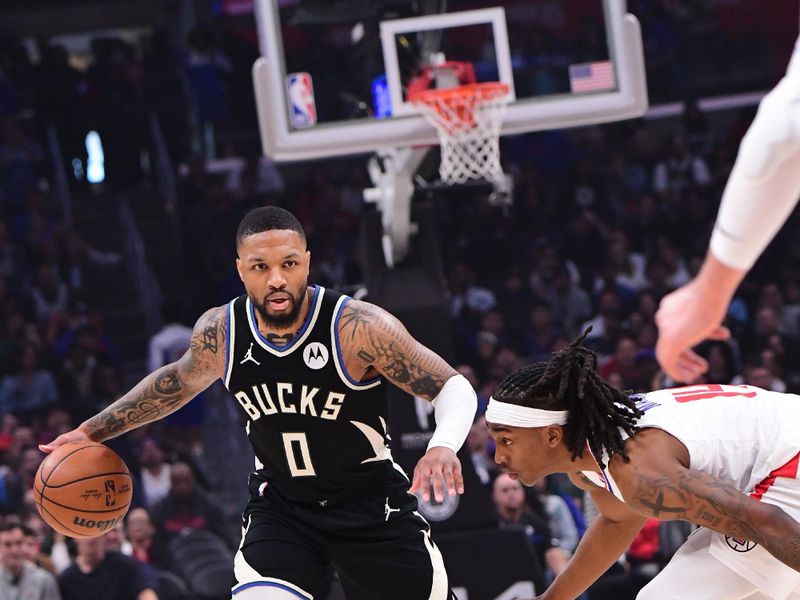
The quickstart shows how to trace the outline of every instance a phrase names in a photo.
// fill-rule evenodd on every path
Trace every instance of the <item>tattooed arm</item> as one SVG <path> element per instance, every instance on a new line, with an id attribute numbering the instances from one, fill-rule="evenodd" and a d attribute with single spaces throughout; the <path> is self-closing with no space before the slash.
<path id="1" fill-rule="evenodd" d="M 752 499 L 738 490 L 733 484 L 687 466 L 688 461 L 675 460 L 675 453 L 670 453 L 668 446 L 681 443 L 664 432 L 656 430 L 643 430 L 625 444 L 631 462 L 624 465 L 620 462 L 610 468 L 629 504 L 641 514 L 661 520 L 685 520 L 735 538 L 745 539 L 760 544 L 776 558 L 796 570 L 800 572 L 800 524 L 779 507 Z"/>
<path id="2" fill-rule="evenodd" d="M 397 318 L 379 307 L 366 302 L 350 300 L 342 311 L 339 323 L 339 337 L 346 356 L 365 367 L 374 369 L 398 387 L 410 394 L 433 400 L 447 381 L 458 373 L 434 352 L 415 340 Z"/>
<path id="3" fill-rule="evenodd" d="M 225 358 L 224 354 L 226 334 L 225 316 L 226 306 L 211 309 L 201 316 L 194 328 L 189 349 L 178 361 L 162 367 L 147 376 L 125 395 L 96 415 L 88 419 L 73 431 L 63 434 L 49 444 L 39 447 L 47 453 L 64 442 L 88 440 L 101 442 L 161 418 L 179 409 L 223 374 Z"/>
<path id="4" fill-rule="evenodd" d="M 465 439 L 473 420 L 477 405 L 476 395 L 470 384 L 439 356 L 413 338 L 399 320 L 387 312 L 369 303 L 351 300 L 342 311 L 338 332 L 347 362 L 358 364 L 363 372 L 373 369 L 384 376 L 395 385 L 410 394 L 435 402 L 436 429 L 425 454 L 416 465 L 410 491 L 420 491 L 424 501 L 429 500 L 431 487 L 436 501 L 443 502 L 445 490 L 452 496 L 464 492 L 463 474 L 456 453 Z"/>

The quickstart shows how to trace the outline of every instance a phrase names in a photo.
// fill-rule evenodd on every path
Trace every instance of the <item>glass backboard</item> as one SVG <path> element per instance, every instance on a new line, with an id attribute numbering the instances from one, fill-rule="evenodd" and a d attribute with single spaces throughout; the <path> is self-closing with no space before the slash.
<path id="1" fill-rule="evenodd" d="M 382 148 L 437 144 L 436 130 L 406 101 L 407 83 L 435 58 L 472 63 L 477 81 L 504 81 L 515 95 L 505 116 L 503 135 L 638 117 L 648 108 L 639 24 L 627 11 L 625 0 L 510 0 L 490 2 L 466 0 L 256 0 L 256 11 L 262 56 L 253 69 L 264 152 L 276 160 L 298 160 L 376 151 Z"/>

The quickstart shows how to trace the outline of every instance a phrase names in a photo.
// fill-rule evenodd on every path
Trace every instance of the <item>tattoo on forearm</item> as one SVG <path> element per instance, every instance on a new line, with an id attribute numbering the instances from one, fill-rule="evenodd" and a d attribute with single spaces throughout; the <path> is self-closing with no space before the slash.
<path id="1" fill-rule="evenodd" d="M 650 509 L 653 517 L 657 517 L 670 514 L 681 514 L 685 512 L 686 508 L 685 506 L 670 506 L 664 503 L 664 493 L 660 490 L 657 494 L 655 501 L 650 501 L 644 497 L 639 501 L 642 505 Z"/>
<path id="2" fill-rule="evenodd" d="M 800 570 L 800 524 L 781 510 L 760 506 L 731 484 L 717 479 L 705 473 L 690 470 L 682 473 L 676 478 L 639 476 L 637 489 L 631 500 L 631 504 L 640 508 L 644 514 L 663 519 L 683 519 L 730 536 L 760 543 L 775 557 L 796 570 Z M 753 508 L 768 510 L 774 520 L 765 525 L 763 519 L 758 520 L 763 524 L 756 528 L 753 524 Z"/>
<path id="3" fill-rule="evenodd" d="M 98 414 L 86 421 L 84 425 L 90 437 L 96 441 L 102 441 L 144 424 L 161 418 L 179 408 L 218 377 L 217 353 L 221 343 L 224 344 L 226 332 L 223 322 L 224 309 L 212 309 L 203 316 L 195 327 L 189 350 L 178 362 L 165 366 L 146 377 L 129 392 Z"/>
<path id="4" fill-rule="evenodd" d="M 134 389 L 87 422 L 90 432 L 90 437 L 99 436 L 103 439 L 113 437 L 141 424 L 156 420 L 169 413 L 184 401 L 185 394 L 180 393 L 184 388 L 176 367 L 164 367 L 149 376 L 137 385 Z"/>

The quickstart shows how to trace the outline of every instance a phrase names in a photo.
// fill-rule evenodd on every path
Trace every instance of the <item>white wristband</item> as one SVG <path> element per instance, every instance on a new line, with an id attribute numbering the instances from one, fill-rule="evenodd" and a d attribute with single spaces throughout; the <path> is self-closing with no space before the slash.
<path id="1" fill-rule="evenodd" d="M 449 448 L 456 453 L 465 441 L 473 422 L 477 408 L 477 397 L 474 390 L 465 377 L 459 374 L 452 377 L 446 382 L 438 394 L 432 401 L 436 425 L 436 429 L 427 447 L 428 450 L 437 446 Z"/>

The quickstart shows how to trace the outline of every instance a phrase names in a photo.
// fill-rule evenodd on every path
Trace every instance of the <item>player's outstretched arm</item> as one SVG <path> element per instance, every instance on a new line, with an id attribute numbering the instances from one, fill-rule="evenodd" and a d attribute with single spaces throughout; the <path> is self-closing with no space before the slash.
<path id="1" fill-rule="evenodd" d="M 760 544 L 776 558 L 796 570 L 800 572 L 800 524 L 777 506 L 755 500 L 742 493 L 732 484 L 700 471 L 680 467 L 670 474 L 656 474 L 640 473 L 636 490 L 629 500 L 630 504 L 643 514 L 662 520 L 685 520 L 735 538 L 744 539 Z"/>
<path id="2" fill-rule="evenodd" d="M 575 552 L 565 568 L 541 597 L 540 600 L 573 600 L 579 596 L 607 570 L 627 549 L 634 538 L 644 525 L 646 518 L 622 503 L 605 489 L 597 486 L 580 473 L 571 473 L 569 478 L 577 487 L 589 492 L 599 512 L 581 539 Z"/>
<path id="3" fill-rule="evenodd" d="M 705 262 L 697 278 L 690 283 L 665 297 L 656 316 L 659 332 L 656 355 L 664 371 L 678 382 L 692 382 L 709 368 L 706 361 L 692 351 L 692 347 L 704 339 L 724 339 L 730 335 L 721 325 L 729 303 L 738 285 L 789 216 L 800 198 L 800 37 L 794 55 L 783 80 L 762 100 L 757 115 L 740 145 L 738 155 L 725 189 Z"/>
<path id="4" fill-rule="evenodd" d="M 183 406 L 222 375 L 224 368 L 226 339 L 225 306 L 210 309 L 200 317 L 194 327 L 190 347 L 178 361 L 164 366 L 148 375 L 126 394 L 98 414 L 88 419 L 77 428 L 58 437 L 54 441 L 39 448 L 47 453 L 63 443 L 79 441 L 104 441 L 146 424 L 160 419 Z"/>
<path id="5" fill-rule="evenodd" d="M 352 300 L 343 309 L 339 323 L 339 336 L 343 347 L 352 359 L 373 368 L 395 385 L 408 393 L 431 401 L 434 405 L 437 426 L 426 453 L 415 468 L 411 491 L 421 490 L 424 500 L 429 500 L 429 490 L 432 481 L 435 499 L 440 502 L 444 500 L 443 480 L 450 496 L 464 491 L 462 471 L 456 453 L 463 443 L 472 424 L 477 407 L 476 394 L 467 380 L 437 354 L 413 338 L 400 321 L 388 312 L 370 303 Z"/>
<path id="6" fill-rule="evenodd" d="M 685 448 L 670 435 L 655 429 L 644 429 L 626 443 L 625 449 L 631 461 L 624 463 L 619 456 L 612 458 L 610 469 L 627 503 L 642 515 L 661 520 L 684 520 L 729 536 L 759 543 L 774 556 L 795 570 L 800 571 L 800 524 L 777 506 L 755 500 L 742 493 L 731 483 L 700 471 L 688 468 L 689 458 Z"/>

